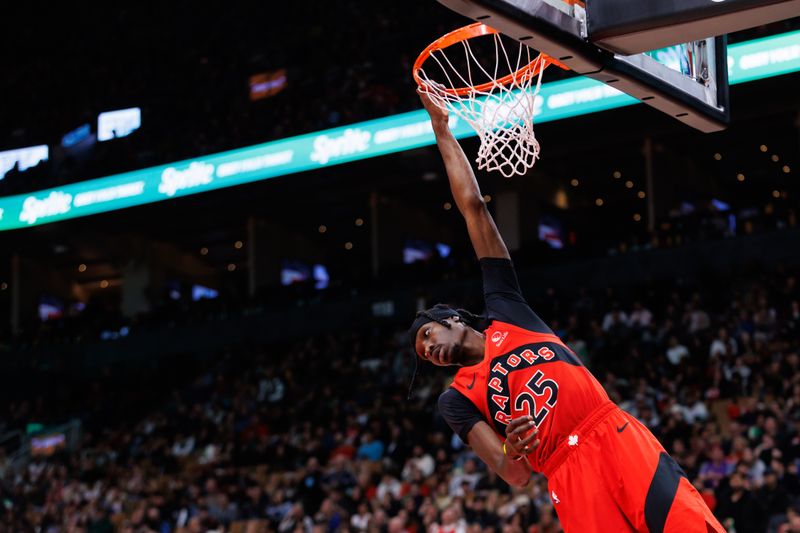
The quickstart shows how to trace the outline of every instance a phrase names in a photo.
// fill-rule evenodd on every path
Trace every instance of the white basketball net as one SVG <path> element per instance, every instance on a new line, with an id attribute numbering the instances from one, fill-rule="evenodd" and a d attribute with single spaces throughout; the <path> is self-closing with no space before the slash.
<path id="1" fill-rule="evenodd" d="M 465 56 L 466 68 L 456 69 L 443 49 L 432 52 L 430 56 L 439 66 L 448 84 L 431 80 L 421 68 L 418 73 L 425 83 L 422 88 L 437 106 L 457 115 L 466 121 L 479 134 L 480 144 L 476 161 L 479 169 L 499 172 L 506 177 L 525 174 L 535 163 L 539 156 L 540 146 L 534 134 L 533 119 L 536 108 L 536 99 L 541 85 L 544 57 L 533 57 L 531 48 L 520 43 L 515 63 L 509 58 L 499 34 L 493 34 L 495 49 L 495 65 L 487 70 L 474 55 L 467 40 L 461 41 Z M 500 67 L 507 73 L 516 73 L 532 61 L 537 61 L 532 68 L 514 77 L 507 84 L 492 83 L 487 90 L 471 90 L 468 95 L 459 96 L 445 90 L 459 87 L 475 87 L 472 77 L 481 73 L 488 79 L 497 80 Z"/>

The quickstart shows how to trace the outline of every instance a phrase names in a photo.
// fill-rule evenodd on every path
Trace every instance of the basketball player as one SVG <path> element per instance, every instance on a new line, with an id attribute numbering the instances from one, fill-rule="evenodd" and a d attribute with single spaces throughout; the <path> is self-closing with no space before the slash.
<path id="1" fill-rule="evenodd" d="M 429 114 L 456 204 L 466 222 L 468 232 L 482 269 L 488 329 L 477 326 L 483 318 L 441 304 L 417 314 L 409 333 L 416 355 L 437 366 L 459 366 L 451 387 L 439 397 L 439 409 L 451 427 L 491 469 L 512 485 L 525 486 L 534 471 L 546 475 L 551 499 L 565 531 L 582 533 L 634 531 L 698 533 L 725 532 L 677 464 L 644 425 L 611 402 L 602 386 L 524 301 L 508 251 L 486 207 L 469 162 L 448 127 L 447 114 L 421 93 L 422 102 Z"/>

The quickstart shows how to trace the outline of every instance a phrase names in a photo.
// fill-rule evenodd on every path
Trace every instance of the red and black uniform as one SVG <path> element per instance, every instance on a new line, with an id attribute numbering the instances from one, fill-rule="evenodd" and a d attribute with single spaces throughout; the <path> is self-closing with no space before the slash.
<path id="1" fill-rule="evenodd" d="M 667 454 L 649 430 L 610 401 L 603 388 L 568 347 L 550 330 L 524 301 L 510 260 L 483 258 L 481 262 L 488 319 L 492 322 L 486 332 L 485 356 L 482 362 L 459 370 L 450 388 L 439 397 L 440 410 L 452 428 L 466 442 L 471 427 L 480 420 L 488 422 L 502 441 L 505 437 L 505 427 L 512 418 L 531 415 L 539 430 L 540 445 L 528 458 L 534 470 L 545 474 L 553 503 L 565 530 L 587 532 L 632 531 L 724 531 L 676 463 Z"/>

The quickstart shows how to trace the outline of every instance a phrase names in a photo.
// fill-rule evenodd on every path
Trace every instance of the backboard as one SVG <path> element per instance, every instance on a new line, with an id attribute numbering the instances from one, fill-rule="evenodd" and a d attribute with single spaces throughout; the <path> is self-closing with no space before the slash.
<path id="1" fill-rule="evenodd" d="M 656 3 L 637 0 L 587 0 L 585 5 L 578 0 L 438 0 L 443 5 L 463 15 L 491 26 L 504 34 L 557 59 L 575 72 L 605 83 L 703 132 L 719 131 L 727 125 L 730 115 L 728 91 L 726 39 L 725 33 L 785 18 L 800 5 L 800 0 L 660 0 Z M 670 66 L 658 59 L 661 54 L 644 52 L 668 46 L 680 56 L 677 66 Z"/>

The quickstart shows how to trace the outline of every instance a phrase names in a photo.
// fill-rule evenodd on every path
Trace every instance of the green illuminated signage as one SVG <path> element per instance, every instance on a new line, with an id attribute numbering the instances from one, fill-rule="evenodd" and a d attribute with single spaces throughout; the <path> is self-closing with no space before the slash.
<path id="1" fill-rule="evenodd" d="M 0 198 L 0 231 L 26 227 L 125 208 L 266 179 L 430 145 L 435 142 L 427 114 L 421 110 L 262 144 L 209 156 L 87 181 L 23 195 Z M 585 78 L 576 78 L 542 85 L 537 102 L 536 122 L 546 122 L 639 103 L 636 99 L 600 82 Z M 728 65 L 730 83 L 735 84 L 800 71 L 800 31 L 735 44 L 729 47 Z M 476 133 L 463 121 L 452 115 L 450 125 L 456 137 L 469 137 Z"/>
<path id="2" fill-rule="evenodd" d="M 736 44 L 730 46 L 728 58 L 729 79 L 731 84 L 739 83 L 800 71 L 800 31 L 774 36 L 767 37 Z"/>

